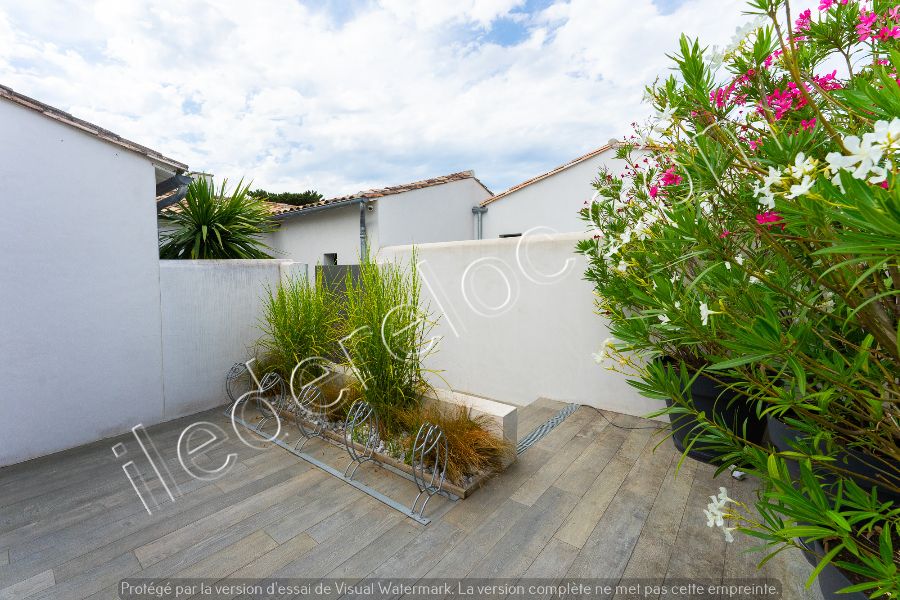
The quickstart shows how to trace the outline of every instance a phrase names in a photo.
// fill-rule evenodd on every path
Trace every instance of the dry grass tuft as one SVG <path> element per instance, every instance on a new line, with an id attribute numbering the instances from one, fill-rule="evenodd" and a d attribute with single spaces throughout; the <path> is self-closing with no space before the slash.
<path id="1" fill-rule="evenodd" d="M 415 440 L 415 434 L 424 421 L 440 426 L 447 438 L 449 456 L 447 470 L 447 479 L 458 485 L 462 484 L 465 477 L 477 475 L 482 473 L 499 471 L 514 451 L 513 445 L 495 432 L 492 421 L 484 416 L 472 416 L 468 407 L 462 406 L 442 407 L 435 404 L 428 404 L 406 412 L 401 415 L 405 428 L 412 434 L 403 442 L 409 456 Z"/>

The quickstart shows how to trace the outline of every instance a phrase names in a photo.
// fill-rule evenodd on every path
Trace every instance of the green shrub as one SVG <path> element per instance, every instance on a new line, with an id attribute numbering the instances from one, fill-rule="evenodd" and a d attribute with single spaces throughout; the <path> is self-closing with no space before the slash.
<path id="1" fill-rule="evenodd" d="M 697 42 L 683 37 L 674 61 L 678 74 L 649 87 L 647 96 L 658 114 L 651 122 L 618 150 L 627 168 L 602 173 L 595 184 L 598 198 L 581 212 L 595 235 L 577 246 L 591 261 L 586 276 L 594 285 L 599 310 L 610 319 L 611 338 L 596 357 L 614 368 L 635 368 L 641 379 L 631 382 L 648 397 L 673 399 L 669 414 L 690 412 L 703 426 L 702 442 L 721 449 L 723 465 L 739 464 L 762 481 L 754 512 L 723 510 L 731 501 L 724 492 L 709 505 L 707 517 L 732 539 L 732 528 L 762 540 L 771 554 L 806 541 L 821 541 L 825 548 L 808 584 L 830 562 L 852 576 L 855 590 L 876 596 L 900 593 L 900 507 L 891 498 L 900 493 L 900 289 L 900 85 L 900 41 L 889 35 L 870 36 L 870 24 L 893 22 L 891 3 L 822 2 L 819 12 L 805 10 L 793 19 L 785 0 L 751 0 L 750 9 L 765 18 L 723 56 L 714 57 Z M 781 419 L 799 435 L 788 451 L 761 446 L 698 411 L 686 391 L 690 378 L 700 373 L 728 386 L 767 415 Z M 837 74 L 827 57 L 847 58 L 849 73 Z M 849 464 L 848 455 L 869 467 L 867 471 Z M 652 359 L 670 356 L 673 366 Z"/>

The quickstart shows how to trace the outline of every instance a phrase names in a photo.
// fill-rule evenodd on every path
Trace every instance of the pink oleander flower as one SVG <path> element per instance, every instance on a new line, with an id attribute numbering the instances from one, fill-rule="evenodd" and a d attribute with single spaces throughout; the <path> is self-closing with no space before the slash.
<path id="1" fill-rule="evenodd" d="M 660 185 L 662 186 L 679 185 L 683 180 L 683 178 L 675 172 L 675 167 L 671 167 L 665 170 L 660 180 Z"/>
<path id="2" fill-rule="evenodd" d="M 775 224 L 777 224 L 781 221 L 781 217 L 778 213 L 771 211 L 766 212 L 757 214 L 756 216 L 756 220 L 759 225 L 766 225 L 770 227 Z"/>
<path id="3" fill-rule="evenodd" d="M 827 91 L 842 89 L 843 85 L 841 81 L 837 79 L 837 71 L 835 70 L 830 73 L 823 76 L 817 75 L 813 75 L 813 80 L 822 90 Z"/>
<path id="4" fill-rule="evenodd" d="M 868 12 L 862 9 L 859 14 L 859 22 L 856 27 L 856 30 L 860 41 L 865 41 L 871 37 L 872 37 L 872 28 L 878 18 L 878 14 L 874 12 Z"/>
<path id="5" fill-rule="evenodd" d="M 877 37 L 882 41 L 894 38 L 900 38 L 900 26 L 896 26 L 892 27 L 883 27 L 878 33 Z"/>
<path id="6" fill-rule="evenodd" d="M 798 16 L 795 22 L 795 31 L 800 32 L 805 31 L 809 29 L 811 25 L 811 9 L 807 9 Z"/>
<path id="7" fill-rule="evenodd" d="M 649 197 L 656 199 L 659 193 L 659 187 L 655 185 L 649 189 Z"/>
<path id="8" fill-rule="evenodd" d="M 770 68 L 775 59 L 776 59 L 782 55 L 782 50 L 775 50 L 773 53 L 766 57 L 764 64 L 764 68 Z"/>
<path id="9" fill-rule="evenodd" d="M 748 142 L 751 149 L 751 150 L 756 151 L 761 144 L 762 144 L 762 140 L 758 138 L 756 139 L 750 139 Z"/>
<path id="10" fill-rule="evenodd" d="M 836 0 L 821 0 L 818 9 L 821 11 L 825 11 L 830 9 L 833 5 L 837 4 L 844 5 L 848 4 L 849 0 L 839 0 L 839 2 Z"/>
<path id="11" fill-rule="evenodd" d="M 723 239 L 731 235 L 731 232 L 728 230 L 723 230 L 721 234 L 719 236 L 720 239 Z"/>
<path id="12" fill-rule="evenodd" d="M 801 128 L 804 130 L 810 130 L 814 128 L 816 123 L 816 118 L 812 118 L 808 120 L 801 120 Z"/>

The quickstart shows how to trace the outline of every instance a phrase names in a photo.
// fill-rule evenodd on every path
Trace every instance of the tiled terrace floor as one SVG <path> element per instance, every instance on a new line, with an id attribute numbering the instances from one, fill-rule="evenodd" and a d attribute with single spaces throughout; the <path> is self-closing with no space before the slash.
<path id="1" fill-rule="evenodd" d="M 151 468 L 139 460 L 139 447 L 132 436 L 100 442 L 0 470 L 0 598 L 116 598 L 116 584 L 123 577 L 384 577 L 500 577 L 697 578 L 767 577 L 784 583 L 784 598 L 817 598 L 819 593 L 802 589 L 810 568 L 799 554 L 785 552 L 757 573 L 758 555 L 743 553 L 752 543 L 743 538 L 726 545 L 718 531 L 707 528 L 701 511 L 708 496 L 725 484 L 734 498 L 750 500 L 755 483 L 712 478 L 713 468 L 688 459 L 675 479 L 677 456 L 669 440 L 658 447 L 651 421 L 604 412 L 613 425 L 594 409 L 582 407 L 526 453 L 508 470 L 467 499 L 453 504 L 436 496 L 427 509 L 434 521 L 426 528 L 277 447 L 254 451 L 239 443 L 220 411 L 211 411 L 148 429 L 178 483 L 182 494 L 148 515 L 120 468 L 132 457 L 149 478 Z M 214 468 L 228 452 L 238 453 L 238 462 L 225 477 L 212 483 L 190 479 L 178 465 L 174 446 L 183 427 L 200 419 L 219 424 L 230 434 L 229 440 L 202 459 Z M 357 477 L 401 500 L 415 496 L 413 484 L 367 464 Z M 519 432 L 523 435 L 556 412 L 562 404 L 540 400 L 520 412 Z M 338 450 L 313 440 L 304 450 L 340 465 Z M 115 442 L 124 441 L 129 453 L 118 460 L 110 450 Z"/>

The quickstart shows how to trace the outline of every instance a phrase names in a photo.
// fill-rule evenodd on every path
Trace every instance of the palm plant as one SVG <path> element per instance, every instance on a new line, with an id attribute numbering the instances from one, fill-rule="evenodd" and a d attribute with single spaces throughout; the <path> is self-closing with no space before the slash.
<path id="1" fill-rule="evenodd" d="M 213 181 L 200 177 L 192 182 L 183 201 L 161 213 L 161 220 L 168 229 L 160 235 L 160 259 L 263 259 L 272 257 L 265 251 L 271 249 L 262 241 L 261 236 L 275 229 L 265 202 L 249 195 L 249 186 L 239 182 L 229 196 L 226 192 L 226 179 L 217 190 Z"/>

